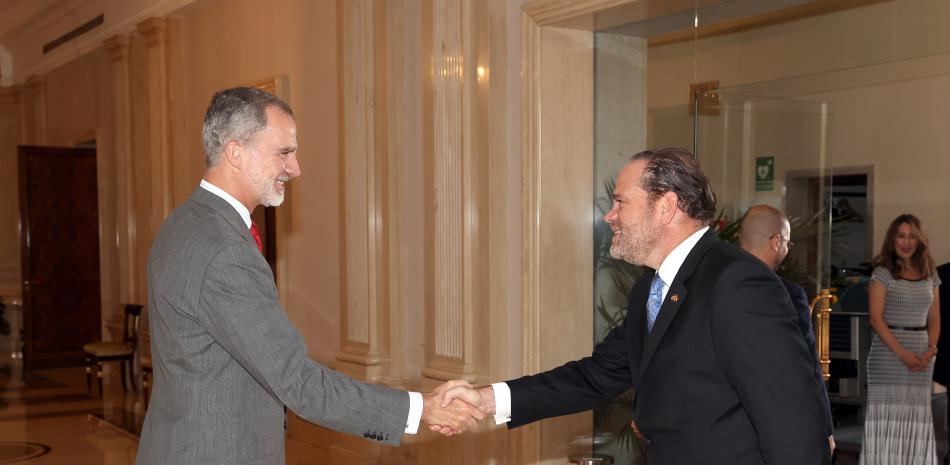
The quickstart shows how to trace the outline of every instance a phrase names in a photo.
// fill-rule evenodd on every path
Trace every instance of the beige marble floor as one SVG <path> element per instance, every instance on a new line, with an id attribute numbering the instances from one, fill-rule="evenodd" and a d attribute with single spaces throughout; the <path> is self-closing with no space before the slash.
<path id="1" fill-rule="evenodd" d="M 0 334 L 0 465 L 133 465 L 138 443 L 137 436 L 144 414 L 143 398 L 141 392 L 124 392 L 119 381 L 117 365 L 106 363 L 104 393 L 100 399 L 94 383 L 91 392 L 87 390 L 84 367 L 76 367 L 38 370 L 27 382 L 22 381 L 21 363 L 18 354 L 21 315 L 19 307 L 8 306 L 1 317 L 11 324 L 10 334 Z M 288 465 L 315 465 L 323 462 L 326 454 L 303 442 L 290 439 L 286 445 Z M 32 449 L 38 454 L 48 449 L 47 453 L 23 460 L 22 455 Z"/>
<path id="2" fill-rule="evenodd" d="M 78 367 L 39 370 L 25 382 L 22 380 L 21 361 L 18 356 L 21 311 L 18 306 L 7 305 L 2 316 L 10 326 L 9 334 L 0 334 L 0 464 L 45 465 L 84 465 L 88 464 L 133 465 L 138 442 L 135 436 L 99 420 L 104 416 L 123 423 L 134 423 L 142 413 L 141 396 L 135 392 L 124 393 L 113 370 L 108 370 L 102 398 L 87 391 L 84 368 Z M 46 449 L 47 453 L 25 460 L 19 460 L 25 452 L 41 453 Z"/>
<path id="3" fill-rule="evenodd" d="M 40 370 L 34 382 L 25 384 L 0 373 L 0 464 L 19 463 L 32 465 L 89 464 L 130 465 L 134 463 L 137 441 L 133 435 L 99 420 L 101 416 L 125 418 L 134 416 L 125 413 L 135 411 L 137 395 L 125 395 L 119 387 L 106 382 L 106 395 L 101 399 L 87 392 L 82 368 Z M 17 443 L 30 443 L 50 448 L 46 454 L 24 461 L 14 461 L 18 447 Z"/>

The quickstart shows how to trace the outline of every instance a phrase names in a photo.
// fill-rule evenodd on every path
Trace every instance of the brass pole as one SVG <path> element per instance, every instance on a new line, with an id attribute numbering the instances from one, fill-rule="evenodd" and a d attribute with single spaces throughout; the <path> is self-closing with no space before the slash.
<path id="1" fill-rule="evenodd" d="M 825 288 L 812 300 L 811 307 L 811 316 L 815 332 L 816 340 L 816 350 L 818 355 L 824 381 L 827 382 L 830 377 L 830 326 L 829 322 L 831 310 L 831 305 L 837 301 L 837 296 L 832 294 L 832 290 Z"/>

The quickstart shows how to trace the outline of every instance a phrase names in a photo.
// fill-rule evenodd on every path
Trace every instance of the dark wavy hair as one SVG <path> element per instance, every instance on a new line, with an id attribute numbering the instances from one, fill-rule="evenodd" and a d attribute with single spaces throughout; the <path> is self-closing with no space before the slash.
<path id="1" fill-rule="evenodd" d="M 880 252 L 874 259 L 874 265 L 882 267 L 888 270 L 894 278 L 900 278 L 907 265 L 898 257 L 894 243 L 901 225 L 906 224 L 910 225 L 912 233 L 917 240 L 917 246 L 910 260 L 910 265 L 917 269 L 924 279 L 930 278 L 935 272 L 934 262 L 929 252 L 929 242 L 920 220 L 912 214 L 902 214 L 893 220 L 887 230 Z"/>
<path id="2" fill-rule="evenodd" d="M 640 187 L 646 191 L 651 201 L 654 201 L 667 192 L 674 192 L 678 198 L 678 207 L 690 217 L 700 223 L 707 225 L 714 219 L 716 207 L 716 196 L 711 187 L 708 179 L 701 170 L 699 162 L 691 152 L 683 148 L 661 148 L 646 150 L 638 153 L 631 158 L 631 162 L 641 160 L 647 162 L 640 180 Z"/>

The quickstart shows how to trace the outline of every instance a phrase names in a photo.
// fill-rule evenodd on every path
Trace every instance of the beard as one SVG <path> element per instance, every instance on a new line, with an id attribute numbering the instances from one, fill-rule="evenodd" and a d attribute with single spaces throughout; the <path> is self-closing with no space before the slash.
<path id="1" fill-rule="evenodd" d="M 259 172 L 253 172 L 249 178 L 256 191 L 260 200 L 260 205 L 267 207 L 276 207 L 282 204 L 284 200 L 285 187 L 283 184 L 277 185 L 277 181 L 283 183 L 290 180 L 291 176 L 283 175 L 279 176 L 276 180 L 267 176 L 263 173 Z"/>
<path id="2" fill-rule="evenodd" d="M 646 213 L 642 222 L 638 224 L 622 224 L 618 230 L 614 232 L 614 237 L 611 244 L 610 253 L 613 258 L 620 259 L 632 264 L 640 266 L 645 265 L 648 258 L 658 242 L 662 234 L 662 229 L 659 223 L 653 219 L 653 208 L 650 208 Z"/>

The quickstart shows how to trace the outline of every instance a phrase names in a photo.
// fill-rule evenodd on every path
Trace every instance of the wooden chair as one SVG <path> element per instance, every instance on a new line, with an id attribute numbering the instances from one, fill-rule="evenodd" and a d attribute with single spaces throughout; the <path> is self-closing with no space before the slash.
<path id="1" fill-rule="evenodd" d="M 100 398 L 103 394 L 102 375 L 102 362 L 119 361 L 123 391 L 127 391 L 126 382 L 126 375 L 134 391 L 133 365 L 137 342 L 137 332 L 141 313 L 143 306 L 135 304 L 125 304 L 124 309 L 123 341 L 100 341 L 83 345 L 85 355 L 87 390 L 91 390 L 92 367 L 96 366 L 96 375 L 98 382 L 98 387 Z"/>

